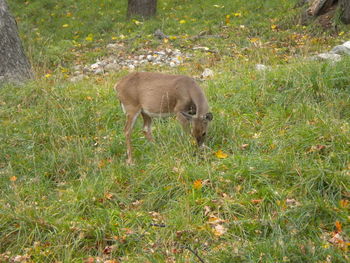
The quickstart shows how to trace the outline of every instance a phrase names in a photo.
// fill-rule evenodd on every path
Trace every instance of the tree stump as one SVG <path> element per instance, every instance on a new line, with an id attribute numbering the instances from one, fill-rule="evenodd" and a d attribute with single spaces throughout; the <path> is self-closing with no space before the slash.
<path id="1" fill-rule="evenodd" d="M 346 24 L 350 24 L 350 1 L 348 0 L 340 0 L 340 2 L 342 13 L 341 18 L 342 22 Z"/>
<path id="2" fill-rule="evenodd" d="M 19 39 L 17 24 L 15 20 L 11 15 L 7 4 L 5 0 L 0 0 L 0 82 L 10 81 L 13 82 L 23 82 L 23 81 L 33 77 L 33 76 L 30 64 L 23 50 L 20 38 Z"/>
<path id="3" fill-rule="evenodd" d="M 147 18 L 155 15 L 156 14 L 157 4 L 157 0 L 128 0 L 127 18 L 128 17 L 129 18 L 133 16 L 141 16 L 145 18 Z"/>

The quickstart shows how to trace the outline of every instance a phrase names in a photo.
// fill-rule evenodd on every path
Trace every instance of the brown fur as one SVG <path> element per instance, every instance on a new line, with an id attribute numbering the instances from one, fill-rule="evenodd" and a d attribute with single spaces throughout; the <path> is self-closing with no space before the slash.
<path id="1" fill-rule="evenodd" d="M 209 121 L 212 119 L 212 115 L 209 111 L 208 103 L 203 91 L 193 79 L 189 77 L 180 75 L 173 75 L 150 72 L 138 72 L 127 75 L 114 87 L 117 92 L 117 96 L 125 110 L 127 117 L 125 128 L 127 151 L 128 158 L 126 163 L 130 164 L 133 163 L 132 157 L 131 138 L 131 134 L 135 120 L 140 113 L 144 120 L 145 137 L 152 142 L 151 125 L 153 116 L 161 116 L 171 114 L 176 114 L 177 118 L 185 130 L 189 130 L 189 124 L 192 123 L 192 134 L 196 139 L 200 146 L 203 142 L 206 134 Z"/>

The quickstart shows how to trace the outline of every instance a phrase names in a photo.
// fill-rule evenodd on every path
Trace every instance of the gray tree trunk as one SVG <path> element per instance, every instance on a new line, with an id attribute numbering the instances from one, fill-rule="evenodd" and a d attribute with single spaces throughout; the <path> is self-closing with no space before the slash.
<path id="1" fill-rule="evenodd" d="M 128 17 L 129 18 L 133 16 L 141 16 L 145 18 L 147 18 L 155 15 L 156 14 L 157 4 L 157 0 L 128 0 L 127 18 Z"/>
<path id="2" fill-rule="evenodd" d="M 27 79 L 32 78 L 33 76 L 30 64 L 27 58 L 24 53 L 22 46 L 21 41 L 18 34 L 17 24 L 15 20 L 11 15 L 7 4 L 5 0 L 0 0 L 0 83 L 5 81 L 18 82 L 22 82 Z"/>
<path id="3" fill-rule="evenodd" d="M 348 0 L 340 0 L 342 14 L 341 17 L 342 22 L 346 24 L 350 24 L 350 1 Z"/>

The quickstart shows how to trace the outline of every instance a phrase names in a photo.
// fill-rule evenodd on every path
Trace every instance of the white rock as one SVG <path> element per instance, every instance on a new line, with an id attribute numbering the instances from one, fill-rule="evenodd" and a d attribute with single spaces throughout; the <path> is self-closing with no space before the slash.
<path id="1" fill-rule="evenodd" d="M 154 57 L 151 55 L 147 55 L 147 60 L 150 62 L 154 60 Z"/>
<path id="2" fill-rule="evenodd" d="M 69 79 L 71 82 L 76 82 L 80 81 L 84 79 L 84 75 L 82 74 L 75 76 Z"/>
<path id="3" fill-rule="evenodd" d="M 139 55 L 138 59 L 141 60 L 142 60 L 146 57 L 143 55 Z"/>
<path id="4" fill-rule="evenodd" d="M 89 67 L 92 69 L 96 69 L 100 67 L 100 62 L 97 62 L 93 64 Z"/>
<path id="5" fill-rule="evenodd" d="M 94 72 L 94 74 L 99 75 L 104 73 L 104 70 L 101 68 L 97 68 Z"/>
<path id="6" fill-rule="evenodd" d="M 108 49 L 113 50 L 118 49 L 118 45 L 116 44 L 109 44 L 105 47 Z"/>
<path id="7" fill-rule="evenodd" d="M 107 71 L 117 71 L 119 69 L 119 65 L 116 63 L 109 63 L 111 64 L 107 64 L 104 69 Z"/>
<path id="8" fill-rule="evenodd" d="M 202 74 L 201 75 L 202 78 L 209 78 L 214 76 L 214 72 L 210 69 L 209 68 L 205 68 Z"/>
<path id="9" fill-rule="evenodd" d="M 176 65 L 176 63 L 175 63 L 172 61 L 169 63 L 170 67 L 175 67 Z"/>
<path id="10" fill-rule="evenodd" d="M 177 64 L 180 64 L 181 63 L 179 59 L 175 57 L 171 59 L 173 60 L 172 61 Z"/>
<path id="11" fill-rule="evenodd" d="M 128 66 L 128 67 L 130 70 L 134 70 L 135 68 L 135 66 L 131 64 L 129 65 Z"/>
<path id="12" fill-rule="evenodd" d="M 343 46 L 350 49 L 350 41 L 348 41 L 344 43 L 341 45 Z"/>
<path id="13" fill-rule="evenodd" d="M 73 66 L 73 69 L 76 71 L 78 71 L 82 69 L 82 66 L 80 65 L 77 65 Z"/>
<path id="14" fill-rule="evenodd" d="M 347 46 L 341 45 L 337 45 L 339 46 L 335 46 L 330 52 L 331 53 L 341 55 L 350 55 L 350 48 L 345 47 Z"/>
<path id="15" fill-rule="evenodd" d="M 262 71 L 268 70 L 268 66 L 267 66 L 263 64 L 256 64 L 255 68 L 257 69 L 255 70 Z"/>
<path id="16" fill-rule="evenodd" d="M 165 56 L 167 54 L 163 51 L 157 51 L 154 53 L 162 56 Z"/>
<path id="17" fill-rule="evenodd" d="M 337 54 L 331 53 L 320 53 L 322 54 L 318 54 L 315 58 L 319 60 L 330 60 L 332 62 L 337 62 L 341 61 L 341 56 Z"/>

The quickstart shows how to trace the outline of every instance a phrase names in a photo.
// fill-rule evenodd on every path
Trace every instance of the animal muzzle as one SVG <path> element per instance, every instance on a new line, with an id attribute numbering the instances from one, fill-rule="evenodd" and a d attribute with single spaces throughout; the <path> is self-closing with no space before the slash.
<path id="1" fill-rule="evenodd" d="M 203 145 L 205 137 L 203 136 L 201 137 L 197 137 L 196 140 L 197 141 L 197 145 L 200 147 Z"/>

